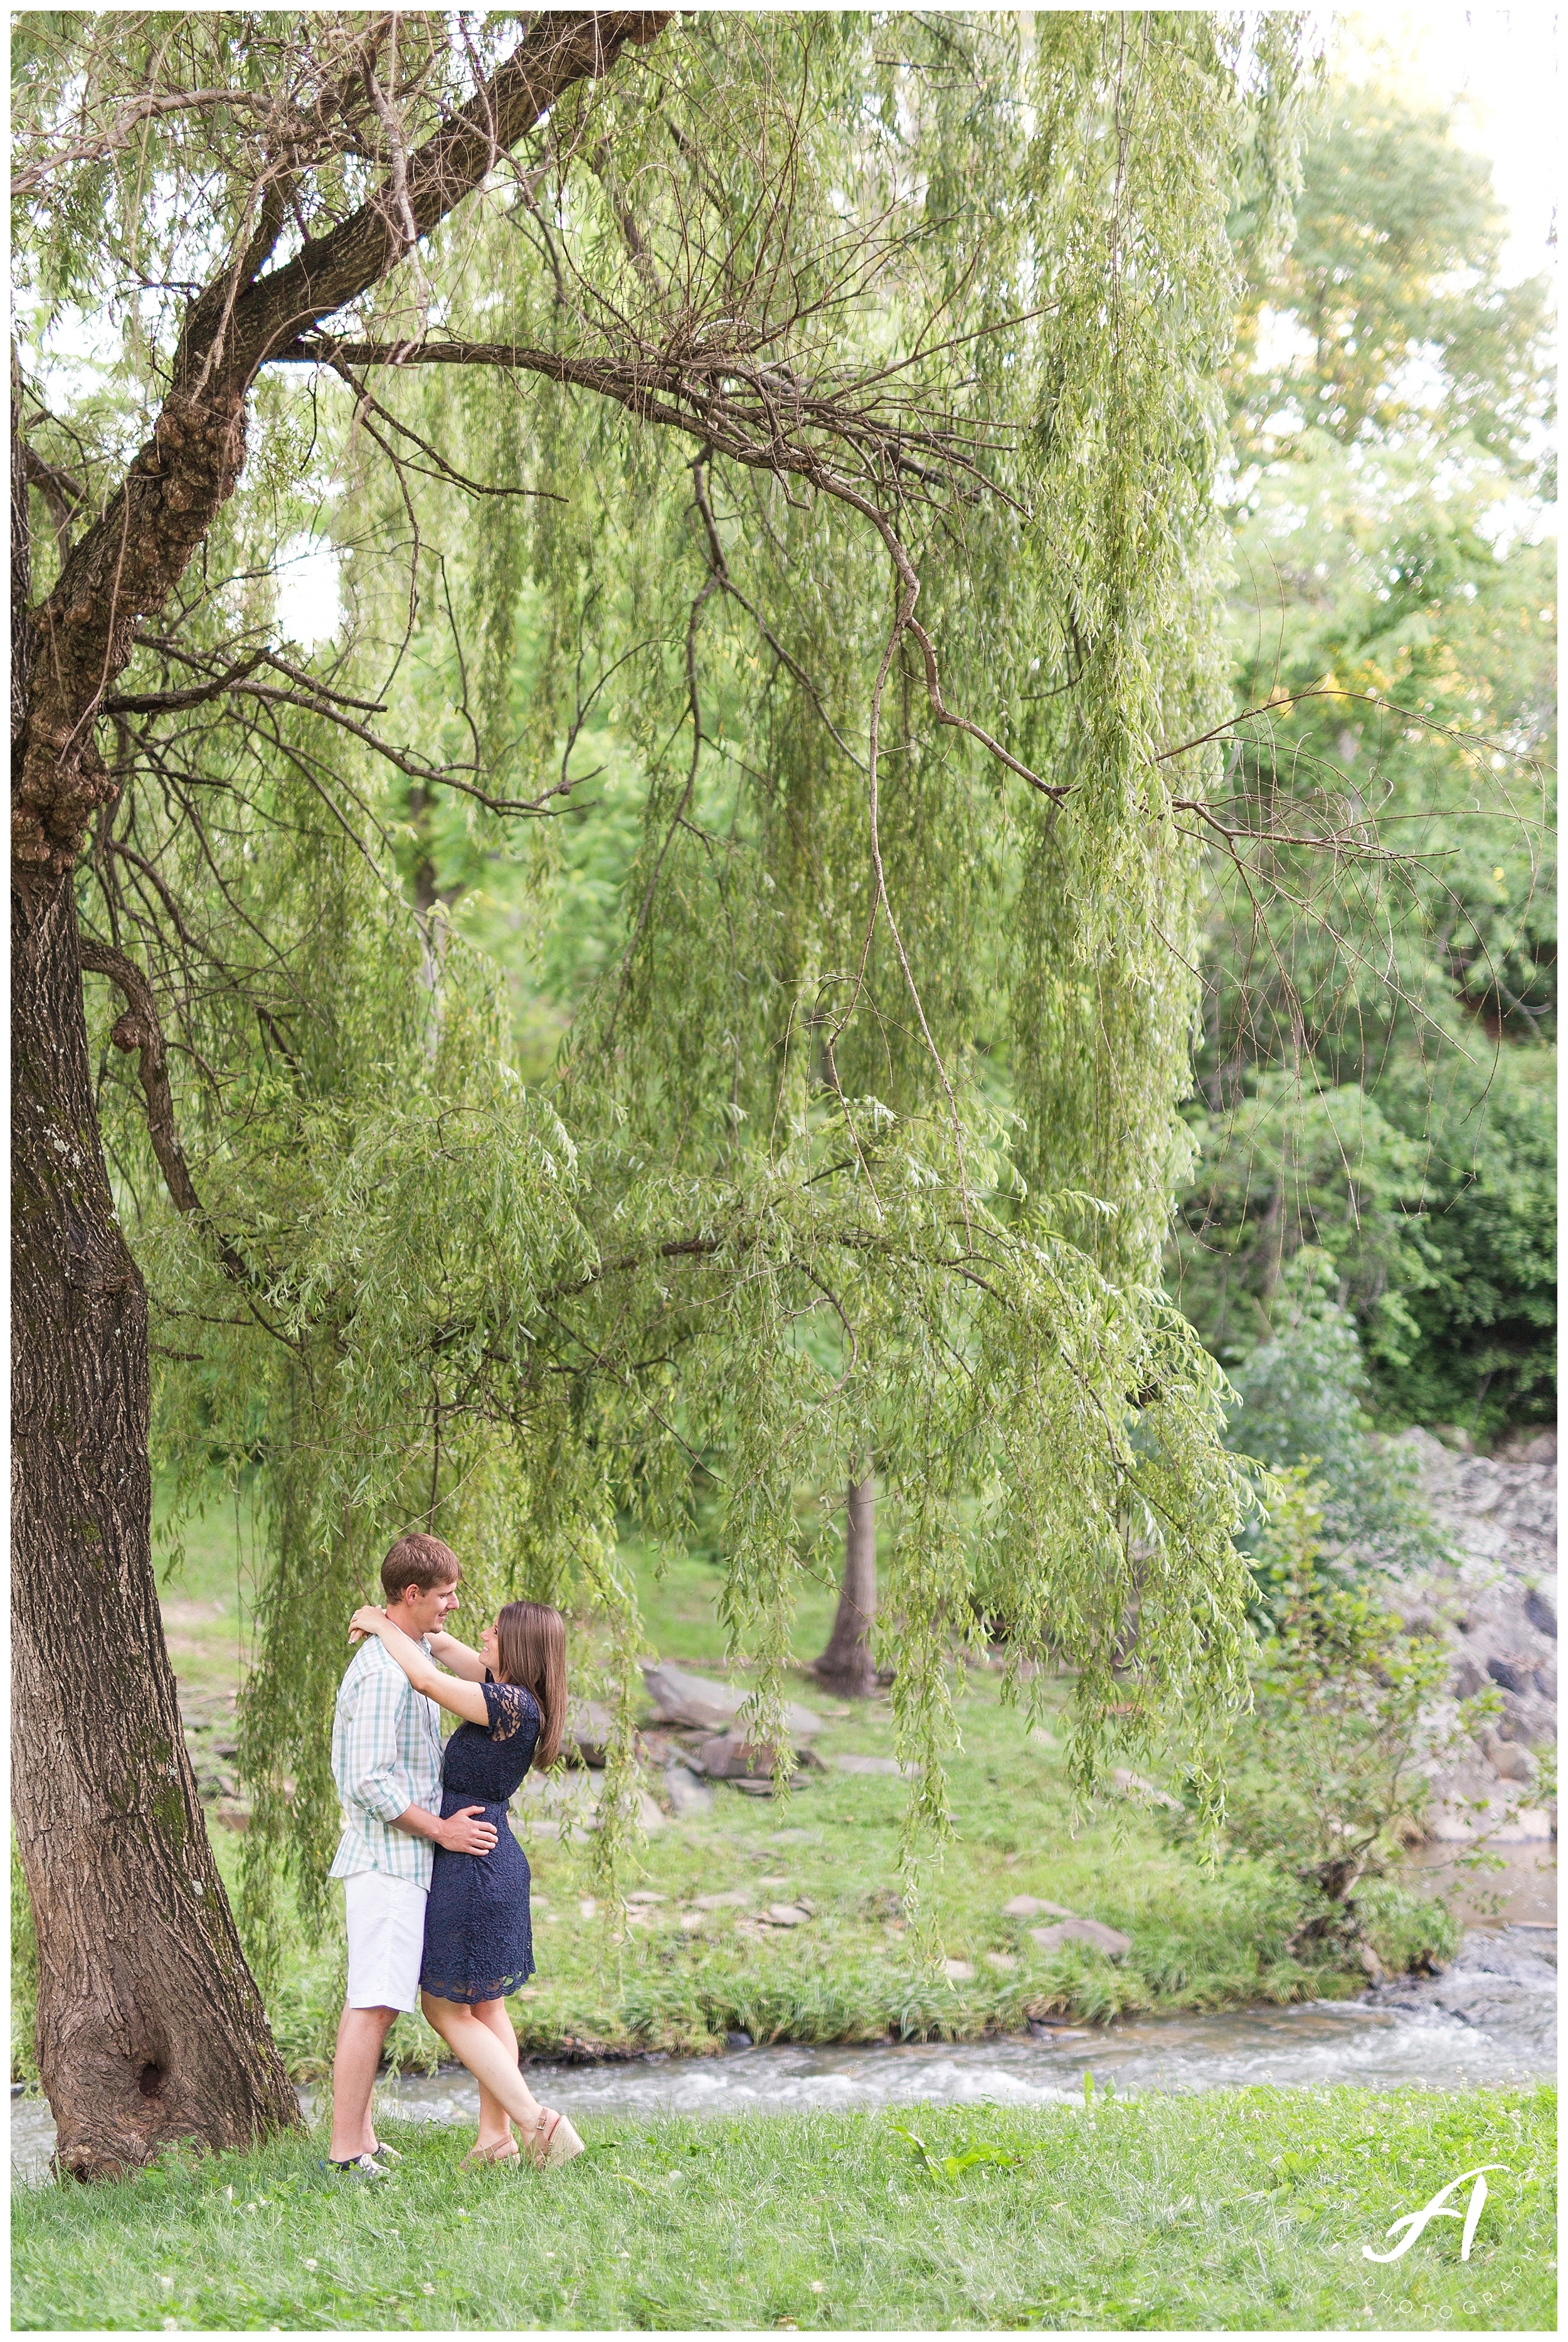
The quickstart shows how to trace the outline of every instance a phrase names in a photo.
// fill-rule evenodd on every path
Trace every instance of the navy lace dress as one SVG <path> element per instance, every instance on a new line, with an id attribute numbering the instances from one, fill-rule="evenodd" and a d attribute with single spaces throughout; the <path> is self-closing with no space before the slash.
<path id="1" fill-rule="evenodd" d="M 483 1687 L 490 1725 L 464 1722 L 447 1741 L 444 1761 L 442 1817 L 479 1804 L 497 1832 L 495 1846 L 486 1856 L 469 1856 L 437 1847 L 427 1901 L 421 1988 L 441 1998 L 465 2005 L 497 1999 L 519 1988 L 534 1970 L 531 1935 L 529 1864 L 509 1828 L 506 1807 L 532 1764 L 541 1727 L 540 1710 L 527 1687 L 486 1681 Z"/>

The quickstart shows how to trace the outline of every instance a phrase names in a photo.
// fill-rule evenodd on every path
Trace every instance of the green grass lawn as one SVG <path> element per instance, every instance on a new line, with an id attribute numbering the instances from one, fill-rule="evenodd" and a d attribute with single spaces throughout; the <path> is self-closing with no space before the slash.
<path id="1" fill-rule="evenodd" d="M 1263 2089 L 1027 2112 L 990 2108 L 586 2125 L 593 2153 L 552 2175 L 459 2169 L 462 2137 L 432 2127 L 392 2126 L 406 2160 L 384 2187 L 335 2183 L 320 2170 L 321 2139 L 286 2139 L 249 2156 L 178 2158 L 124 2184 L 18 2190 L 12 2202 L 13 2322 L 15 2328 L 401 2328 L 945 2327 L 1550 2330 L 1554 2326 L 1553 2092 L 1378 2093 L 1340 2088 L 1303 2093 Z M 1437 2220 L 1399 2262 L 1370 2265 L 1361 2252 L 1463 2171 L 1498 2162 L 1469 2262 L 1461 2263 L 1459 2223 Z M 961 2162 L 975 2147 L 1000 2159 Z"/>
<path id="2" fill-rule="evenodd" d="M 155 1545 L 155 1556 L 165 1641 L 184 1700 L 202 1704 L 237 1690 L 248 1666 L 256 1566 L 260 1558 L 258 1527 L 253 1507 L 221 1493 L 216 1485 L 207 1508 L 186 1523 L 177 1553 L 160 1542 Z M 155 1519 L 165 1509 L 155 1494 Z"/>

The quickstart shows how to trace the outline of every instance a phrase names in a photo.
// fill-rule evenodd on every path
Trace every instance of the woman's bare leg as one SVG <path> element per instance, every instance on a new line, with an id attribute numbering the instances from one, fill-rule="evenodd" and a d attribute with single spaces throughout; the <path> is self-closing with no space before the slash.
<path id="1" fill-rule="evenodd" d="M 422 2003 L 426 2020 L 480 2084 L 483 2118 L 484 2098 L 490 2097 L 496 2113 L 496 2129 L 493 2141 L 481 2129 L 481 2144 L 501 2144 L 502 2123 L 508 2117 L 523 2127 L 525 2136 L 533 2136 L 543 2110 L 525 2083 L 517 2064 L 515 2036 L 508 2024 L 505 2028 L 511 2043 L 509 2050 L 478 2009 L 424 1994 Z"/>
<path id="2" fill-rule="evenodd" d="M 482 2083 L 479 2090 L 480 2114 L 476 2150 L 480 2152 L 508 2148 L 513 2142 L 512 2121 L 504 2107 Z M 471 2005 L 473 2015 L 494 2032 L 513 2063 L 516 2064 L 518 2050 L 517 2037 L 503 2002 L 498 1999 Z"/>

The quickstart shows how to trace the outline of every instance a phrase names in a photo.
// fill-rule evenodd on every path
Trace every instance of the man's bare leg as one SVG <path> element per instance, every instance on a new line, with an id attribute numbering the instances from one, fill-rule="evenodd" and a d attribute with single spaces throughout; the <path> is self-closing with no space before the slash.
<path id="1" fill-rule="evenodd" d="M 333 2115 L 331 2159 L 343 2162 L 370 2151 L 375 2143 L 369 2108 L 385 2039 L 398 2012 L 386 2007 L 355 2008 L 345 2007 L 339 2020 L 333 2071 Z"/>

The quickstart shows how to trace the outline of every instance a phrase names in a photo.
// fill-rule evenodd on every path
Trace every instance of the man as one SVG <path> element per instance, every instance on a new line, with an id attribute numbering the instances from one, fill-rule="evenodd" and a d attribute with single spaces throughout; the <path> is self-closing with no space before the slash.
<path id="1" fill-rule="evenodd" d="M 349 1982 L 335 2054 L 331 2168 L 372 2178 L 385 2177 L 392 2150 L 377 2144 L 370 2122 L 371 2096 L 385 2037 L 397 2014 L 417 2007 L 426 1901 L 436 1845 L 470 1855 L 486 1855 L 495 1844 L 495 1831 L 474 1805 L 444 1821 L 440 1817 L 443 1748 L 438 1707 L 413 1687 L 376 1638 L 366 1638 L 344 1676 L 336 1702 L 331 1758 L 345 1824 L 330 1876 L 345 1880 Z M 394 1543 L 380 1567 L 386 1616 L 424 1647 L 458 1605 L 459 1563 L 446 1544 L 417 1531 Z"/>

